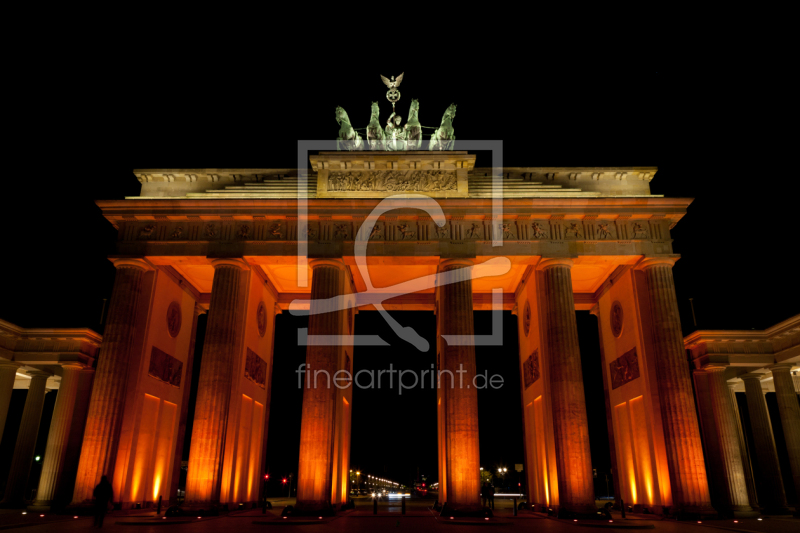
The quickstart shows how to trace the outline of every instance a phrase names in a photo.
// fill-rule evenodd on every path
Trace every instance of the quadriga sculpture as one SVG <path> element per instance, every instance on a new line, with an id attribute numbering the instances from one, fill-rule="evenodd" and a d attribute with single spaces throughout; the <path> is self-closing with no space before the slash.
<path id="1" fill-rule="evenodd" d="M 337 122 L 340 126 L 339 135 L 337 139 L 337 149 L 342 150 L 355 151 L 363 149 L 363 140 L 359 134 L 355 131 L 350 122 L 347 112 L 339 105 L 336 109 L 336 118 Z"/>
<path id="2" fill-rule="evenodd" d="M 452 122 L 455 117 L 456 111 L 456 104 L 451 104 L 444 113 L 440 127 L 436 129 L 430 141 L 429 150 L 433 151 L 438 150 L 442 151 L 447 150 L 453 150 L 455 138 Z"/>
<path id="3" fill-rule="evenodd" d="M 370 150 L 385 150 L 385 145 L 384 143 L 385 135 L 379 119 L 379 106 L 378 102 L 373 102 L 371 106 L 371 116 L 370 121 L 366 129 L 366 136 Z"/>
<path id="4" fill-rule="evenodd" d="M 405 126 L 406 150 L 417 150 L 421 149 L 422 141 L 422 127 L 418 119 L 419 107 L 418 100 L 412 99 L 409 112 L 408 120 Z"/>

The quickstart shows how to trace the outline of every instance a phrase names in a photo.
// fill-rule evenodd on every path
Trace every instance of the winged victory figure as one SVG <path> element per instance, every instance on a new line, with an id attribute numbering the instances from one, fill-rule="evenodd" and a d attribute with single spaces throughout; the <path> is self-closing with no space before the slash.
<path id="1" fill-rule="evenodd" d="M 402 81 L 404 73 L 402 73 L 395 78 L 395 76 L 391 76 L 391 80 L 382 75 L 381 74 L 381 78 L 383 82 L 390 90 L 399 87 Z"/>

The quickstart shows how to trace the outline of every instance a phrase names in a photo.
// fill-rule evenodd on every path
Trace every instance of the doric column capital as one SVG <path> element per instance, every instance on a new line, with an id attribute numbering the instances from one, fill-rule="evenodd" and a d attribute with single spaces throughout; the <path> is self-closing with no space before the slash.
<path id="1" fill-rule="evenodd" d="M 739 376 L 743 381 L 747 381 L 754 380 L 760 382 L 761 382 L 763 378 L 763 374 L 752 373 L 748 373 Z"/>
<path id="2" fill-rule="evenodd" d="M 777 372 L 781 372 L 790 373 L 794 365 L 790 363 L 778 363 L 780 364 L 773 365 L 767 368 L 773 373 Z"/>
<path id="3" fill-rule="evenodd" d="M 48 372 L 41 370 L 35 369 L 37 370 L 31 370 L 27 372 L 27 375 L 31 376 L 32 380 L 37 378 L 42 379 L 42 378 L 46 380 L 47 379 L 52 376 L 52 374 Z"/>
<path id="4" fill-rule="evenodd" d="M 474 260 L 470 258 L 440 258 L 439 267 L 439 271 L 449 270 L 455 268 L 468 268 L 474 266 Z"/>
<path id="5" fill-rule="evenodd" d="M 710 373 L 715 372 L 723 372 L 726 370 L 726 366 L 716 365 L 708 365 L 703 367 L 703 370 Z"/>
<path id="6" fill-rule="evenodd" d="M 247 270 L 250 268 L 248 263 L 242 259 L 230 258 L 222 258 L 220 259 L 212 259 L 211 264 L 215 269 L 224 266 L 230 266 L 237 267 L 243 270 Z"/>
<path id="7" fill-rule="evenodd" d="M 574 263 L 571 259 L 567 258 L 547 258 L 539 262 L 536 266 L 536 270 L 545 270 L 545 269 L 557 266 L 565 266 L 571 269 Z"/>
<path id="8" fill-rule="evenodd" d="M 199 303 L 195 302 L 195 303 L 193 311 L 195 316 L 199 316 L 203 314 L 207 313 L 207 310 L 202 307 Z"/>
<path id="9" fill-rule="evenodd" d="M 152 266 L 142 258 L 108 258 L 114 265 L 117 269 L 124 268 L 136 268 L 146 272 L 146 271 L 153 270 Z"/>
<path id="10" fill-rule="evenodd" d="M 677 257 L 658 257 L 654 258 L 645 258 L 634 267 L 638 270 L 645 270 L 652 267 L 659 266 L 666 266 L 670 267 L 674 266 L 675 262 L 677 261 Z"/>
<path id="11" fill-rule="evenodd" d="M 20 367 L 20 364 L 14 362 L 10 360 L 6 360 L 0 359 L 0 368 L 6 367 L 10 367 L 15 369 Z"/>
<path id="12" fill-rule="evenodd" d="M 319 258 L 317 259 L 313 259 L 309 261 L 309 267 L 313 270 L 320 267 L 329 267 L 336 268 L 345 272 L 346 266 L 342 258 Z"/>

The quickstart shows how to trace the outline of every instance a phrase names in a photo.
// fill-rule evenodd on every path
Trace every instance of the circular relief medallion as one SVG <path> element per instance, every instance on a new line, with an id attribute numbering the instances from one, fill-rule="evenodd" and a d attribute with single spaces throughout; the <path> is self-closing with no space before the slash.
<path id="1" fill-rule="evenodd" d="M 182 316 L 180 304 L 176 301 L 172 301 L 169 305 L 166 316 L 169 335 L 174 338 L 179 334 L 182 323 Z"/>
<path id="2" fill-rule="evenodd" d="M 615 337 L 619 337 L 621 335 L 623 327 L 623 310 L 621 304 L 617 301 L 612 303 L 610 322 L 612 332 Z"/>
<path id="3" fill-rule="evenodd" d="M 262 301 L 258 304 L 257 313 L 257 326 L 259 334 L 262 338 L 266 333 L 267 321 L 267 316 L 264 302 Z"/>
<path id="4" fill-rule="evenodd" d="M 528 301 L 526 301 L 523 316 L 523 323 L 525 336 L 527 337 L 530 331 L 531 313 L 530 305 Z"/>

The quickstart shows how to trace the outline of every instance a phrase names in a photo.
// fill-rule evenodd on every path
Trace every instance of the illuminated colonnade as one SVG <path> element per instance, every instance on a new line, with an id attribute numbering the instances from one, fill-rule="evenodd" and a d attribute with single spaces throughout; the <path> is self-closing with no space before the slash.
<path id="1" fill-rule="evenodd" d="M 390 154 L 336 152 L 311 157 L 310 198 L 304 202 L 286 188 L 302 187 L 295 170 L 137 170 L 142 185 L 141 197 L 99 202 L 104 215 L 120 231 L 114 260 L 117 272 L 103 346 L 91 395 L 72 503 L 87 504 L 100 477 L 107 474 L 122 507 L 151 506 L 161 497 L 174 503 L 185 427 L 197 316 L 209 310 L 190 451 L 185 503 L 193 507 L 258 502 L 266 455 L 275 316 L 299 298 L 317 300 L 366 292 L 373 284 L 381 290 L 439 273 L 456 273 L 456 283 L 415 287 L 411 293 L 388 295 L 385 308 L 436 312 L 438 369 L 475 371 L 474 347 L 444 338 L 473 338 L 472 311 L 492 309 L 492 289 L 502 289 L 501 306 L 518 314 L 528 500 L 536 506 L 589 514 L 594 508 L 592 470 L 575 311 L 590 311 L 598 317 L 616 493 L 632 506 L 659 512 L 665 507 L 688 512 L 709 512 L 711 502 L 690 376 L 684 357 L 671 271 L 674 261 L 669 230 L 684 214 L 690 200 L 661 198 L 648 192 L 654 168 L 505 168 L 501 211 L 486 192 L 492 169 L 474 169 L 475 156 L 462 152 Z M 299 510 L 315 511 L 347 502 L 352 389 L 316 388 L 305 384 L 297 493 Z M 469 511 L 480 507 L 477 395 L 475 389 L 438 389 L 439 497 L 452 509 Z M 368 236 L 362 222 L 391 191 L 336 190 L 337 171 L 426 174 L 424 195 L 436 198 L 446 220 L 442 227 L 422 211 L 418 199 L 395 200 L 396 210 L 381 216 Z M 310 315 L 308 335 L 344 335 L 346 340 L 332 346 L 308 345 L 306 362 L 315 370 L 352 370 L 355 309 L 348 307 Z M 492 279 L 472 279 L 473 266 L 496 256 L 509 257 L 510 272 Z M 369 239 L 370 284 L 355 264 L 355 236 Z M 719 403 L 721 432 L 735 436 L 730 404 Z M 735 477 L 731 490 L 743 505 L 741 478 Z M 298 241 L 308 246 L 298 257 Z M 366 302 L 358 310 L 375 309 Z"/>
<path id="2" fill-rule="evenodd" d="M 0 320 L 0 437 L 4 430 L 12 389 L 28 389 L 12 460 L 12 467 L 3 497 L 3 506 L 19 507 L 30 501 L 30 494 L 26 491 L 35 461 L 41 465 L 40 478 L 33 509 L 46 510 L 53 504 L 64 504 L 70 501 L 80 453 L 89 397 L 95 372 L 93 365 L 100 348 L 102 337 L 89 329 L 25 329 Z M 46 392 L 51 393 L 58 390 L 51 419 L 44 456 L 34 458 L 34 451 Z"/>
<path id="3" fill-rule="evenodd" d="M 765 330 L 698 330 L 683 340 L 692 358 L 697 402 L 701 416 L 706 452 L 712 471 L 712 500 L 718 511 L 746 517 L 754 508 L 766 513 L 782 514 L 790 512 L 785 486 L 793 484 L 796 495 L 800 496 L 800 390 L 800 319 L 797 315 Z M 783 478 L 770 415 L 765 396 L 769 393 L 775 393 L 788 456 L 791 479 Z M 738 393 L 743 393 L 750 427 L 751 440 L 747 439 L 739 417 Z"/>

